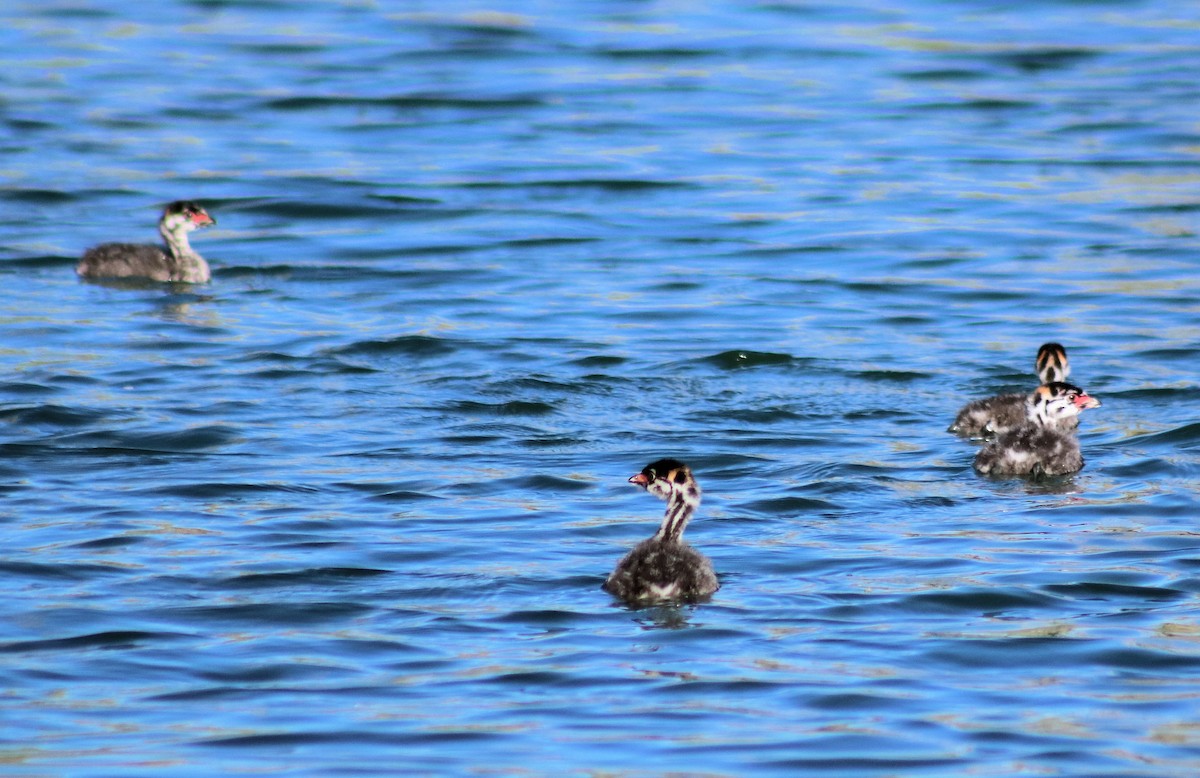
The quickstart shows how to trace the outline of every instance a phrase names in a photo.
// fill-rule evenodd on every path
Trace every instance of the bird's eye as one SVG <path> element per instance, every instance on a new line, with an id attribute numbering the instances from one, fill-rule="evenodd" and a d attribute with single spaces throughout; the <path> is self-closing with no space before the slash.
<path id="1" fill-rule="evenodd" d="M 652 468 L 647 468 L 646 473 L 650 481 L 653 482 L 657 477 L 656 471 Z"/>

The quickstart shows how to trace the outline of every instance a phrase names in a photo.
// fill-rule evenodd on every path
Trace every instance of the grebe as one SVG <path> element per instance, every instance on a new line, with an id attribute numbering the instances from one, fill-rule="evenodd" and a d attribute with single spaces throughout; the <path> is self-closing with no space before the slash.
<path id="1" fill-rule="evenodd" d="M 1075 473 L 1083 467 L 1084 461 L 1074 432 L 1078 416 L 1083 410 L 1099 407 L 1101 402 L 1076 386 L 1061 382 L 1053 382 L 1038 387 L 1026 400 L 1027 419 L 1024 424 L 1006 432 L 980 450 L 974 461 L 974 468 L 981 474 L 997 476 L 1054 476 Z"/>
<path id="2" fill-rule="evenodd" d="M 948 431 L 963 437 L 974 438 L 998 435 L 1023 425 L 1026 420 L 1026 402 L 1028 395 L 1024 393 L 1009 393 L 974 401 L 962 407 Z M 1035 366 L 1041 385 L 1065 381 L 1071 372 L 1065 348 L 1057 343 L 1046 343 L 1039 348 L 1035 361 Z M 1078 423 L 1078 418 L 1072 417 L 1068 422 L 1073 429 Z"/>
<path id="3" fill-rule="evenodd" d="M 706 598 L 720 587 L 709 560 L 682 540 L 684 529 L 700 502 L 701 492 L 688 466 L 678 460 L 666 458 L 651 463 L 628 480 L 667 502 L 667 508 L 661 525 L 654 536 L 642 541 L 624 557 L 603 585 L 604 589 L 631 604 L 644 604 L 661 601 L 691 601 Z"/>
<path id="4" fill-rule="evenodd" d="M 141 277 L 163 282 L 207 283 L 211 278 L 210 268 L 204 259 L 191 248 L 187 234 L 198 228 L 215 224 L 215 220 L 198 204 L 188 201 L 177 201 L 167 205 L 159 222 L 159 230 L 166 243 L 166 248 L 150 244 L 106 243 L 87 250 L 83 255 L 76 269 L 80 276 L 91 278 Z"/>

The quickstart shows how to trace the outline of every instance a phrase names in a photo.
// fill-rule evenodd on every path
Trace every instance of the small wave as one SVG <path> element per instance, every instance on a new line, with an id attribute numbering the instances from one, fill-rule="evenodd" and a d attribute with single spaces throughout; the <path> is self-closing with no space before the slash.
<path id="1" fill-rule="evenodd" d="M 210 583 L 208 587 L 219 589 L 248 590 L 273 589 L 296 586 L 327 586 L 387 575 L 392 571 L 370 568 L 346 567 L 328 567 L 269 573 L 252 573 L 224 578 Z"/>
<path id="2" fill-rule="evenodd" d="M 365 107 L 380 107 L 400 109 L 446 109 L 495 111 L 539 107 L 545 104 L 544 98 L 528 95 L 517 95 L 506 97 L 481 97 L 429 94 L 425 95 L 406 95 L 371 97 L 347 95 L 309 95 L 270 99 L 263 102 L 263 107 L 273 110 L 295 112 L 324 109 L 334 107 L 360 108 Z"/>
<path id="3" fill-rule="evenodd" d="M 44 405 L 2 409 L 0 413 L 0 420 L 21 425 L 43 425 L 57 427 L 79 427 L 94 424 L 103 418 L 103 414 L 93 410 L 83 410 L 62 406 L 49 404 Z M 37 387 L 44 392 L 52 392 L 47 387 Z"/>
<path id="4" fill-rule="evenodd" d="M 533 401 L 514 400 L 497 403 L 490 403 L 475 401 L 460 401 L 443 407 L 447 410 L 472 415 L 501 416 L 521 416 L 536 417 L 556 414 L 558 410 L 553 403 Z"/>
<path id="5" fill-rule="evenodd" d="M 767 366 L 794 365 L 805 361 L 788 354 L 745 350 L 728 350 L 707 357 L 701 358 L 701 362 L 715 366 L 723 370 L 733 370 Z"/>
<path id="6" fill-rule="evenodd" d="M 306 625 L 338 622 L 359 616 L 369 611 L 368 607 L 350 602 L 271 602 L 240 604 L 220 606 L 201 606 L 169 609 L 165 615 L 180 622 L 210 626 L 215 625 L 254 624 Z"/>
<path id="7" fill-rule="evenodd" d="M 800 497 L 790 496 L 759 500 L 738 504 L 737 509 L 764 515 L 786 517 L 794 517 L 814 513 L 825 513 L 842 510 L 842 506 L 823 500 Z"/>
<path id="8" fill-rule="evenodd" d="M 417 335 L 407 335 L 383 340 L 375 339 L 359 341 L 324 352 L 331 355 L 369 356 L 374 355 L 399 355 L 425 357 L 443 356 L 455 353 L 461 347 L 459 342 L 437 337 Z"/>
<path id="9" fill-rule="evenodd" d="M 148 643 L 175 640 L 186 637 L 185 635 L 172 633 L 133 631 L 109 631 L 64 638 L 13 642 L 0 645 L 0 653 L 16 653 L 46 651 L 59 651 L 85 649 L 112 649 L 127 648 Z"/>
<path id="10" fill-rule="evenodd" d="M 205 452 L 224 447 L 240 439 L 240 433 L 235 428 L 224 425 L 204 425 L 175 432 L 106 431 L 79 434 L 60 438 L 57 442 L 73 448 L 81 448 L 97 454 L 122 453 L 192 453 Z"/>
<path id="11" fill-rule="evenodd" d="M 79 194 L 53 189 L 27 188 L 6 188 L 0 191 L 0 200 L 31 205 L 53 205 L 76 202 Z"/>

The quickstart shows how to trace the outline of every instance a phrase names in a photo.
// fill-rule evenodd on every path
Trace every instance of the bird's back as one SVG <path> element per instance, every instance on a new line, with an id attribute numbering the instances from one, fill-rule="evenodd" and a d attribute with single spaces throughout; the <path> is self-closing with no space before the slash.
<path id="1" fill-rule="evenodd" d="M 983 437 L 993 432 L 1000 432 L 1020 425 L 1025 421 L 1026 413 L 1025 409 L 1027 394 L 1011 393 L 981 399 L 970 402 L 960 410 L 950 428 L 951 432 L 964 437 Z"/>
<path id="2" fill-rule="evenodd" d="M 86 250 L 76 268 L 78 275 L 89 277 L 143 277 L 158 281 L 173 281 L 173 264 L 171 259 L 163 249 L 151 244 L 107 243 Z"/>
<path id="3" fill-rule="evenodd" d="M 1083 467 L 1083 459 L 1078 442 L 1073 434 L 1057 429 L 1026 425 L 1003 435 L 980 451 L 976 457 L 974 467 L 980 473 L 1001 476 L 1045 475 L 1050 476 L 1063 475 L 1075 472 Z"/>
<path id="4" fill-rule="evenodd" d="M 709 596 L 719 588 L 719 583 L 708 559 L 684 542 L 663 541 L 657 538 L 651 538 L 641 542 L 630 551 L 605 582 L 603 589 L 629 602 L 656 600 L 694 600 Z"/>

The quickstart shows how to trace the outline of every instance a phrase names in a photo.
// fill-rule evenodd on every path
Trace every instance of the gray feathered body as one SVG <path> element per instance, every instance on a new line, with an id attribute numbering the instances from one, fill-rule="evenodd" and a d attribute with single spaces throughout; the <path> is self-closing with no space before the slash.
<path id="1" fill-rule="evenodd" d="M 1084 462 L 1077 439 L 1073 432 L 1027 424 L 1019 428 L 1005 433 L 979 451 L 974 461 L 974 468 L 982 474 L 997 476 L 1054 476 L 1070 474 L 1082 469 Z"/>
<path id="2" fill-rule="evenodd" d="M 142 277 L 161 282 L 186 280 L 177 277 L 173 259 L 163 248 L 150 244 L 106 243 L 87 250 L 83 255 L 76 269 L 79 275 L 87 277 Z"/>
<path id="3" fill-rule="evenodd" d="M 671 600 L 693 601 L 707 597 L 718 590 L 719 582 L 709 560 L 686 543 L 663 540 L 653 537 L 641 542 L 624 557 L 602 586 L 605 590 L 628 602 Z"/>
<path id="4" fill-rule="evenodd" d="M 1010 393 L 972 401 L 960 410 L 949 430 L 959 436 L 971 438 L 980 438 L 995 434 L 1001 434 L 1026 422 L 1026 393 Z"/>
<path id="5" fill-rule="evenodd" d="M 964 406 L 959 412 L 949 430 L 960 436 L 970 438 L 987 438 L 996 437 L 1024 426 L 1028 422 L 1027 393 L 1009 393 L 973 401 Z M 1063 431 L 1075 430 L 1079 424 L 1079 418 L 1074 416 L 1055 421 L 1056 426 Z"/>

